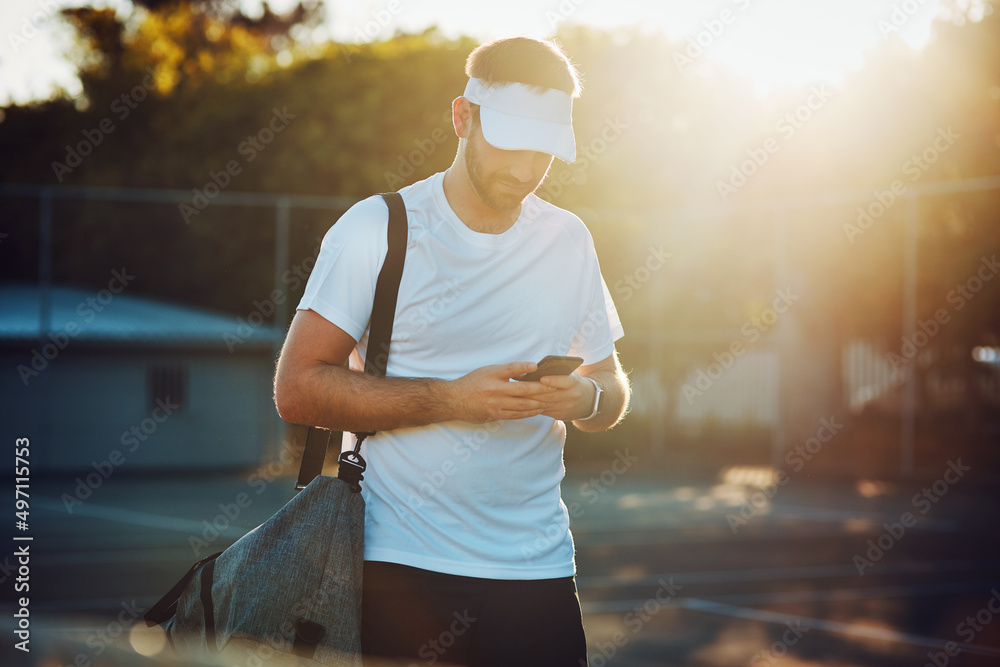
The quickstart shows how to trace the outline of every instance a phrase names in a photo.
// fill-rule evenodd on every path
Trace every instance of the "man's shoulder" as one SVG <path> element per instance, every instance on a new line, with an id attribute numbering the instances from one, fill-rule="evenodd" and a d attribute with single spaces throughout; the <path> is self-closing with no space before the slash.
<path id="1" fill-rule="evenodd" d="M 424 206 L 429 205 L 434 195 L 434 190 L 437 185 L 437 180 L 443 177 L 443 172 L 438 172 L 428 177 L 399 189 L 398 192 L 403 198 L 407 208 L 410 209 L 420 208 Z"/>
<path id="2" fill-rule="evenodd" d="M 529 222 L 541 224 L 556 232 L 567 235 L 573 240 L 574 244 L 583 251 L 587 248 L 593 246 L 593 240 L 589 229 L 578 215 L 570 211 L 557 206 L 533 194 L 525 201 L 524 214 Z"/>
<path id="3" fill-rule="evenodd" d="M 355 203 L 334 222 L 324 234 L 321 246 L 326 252 L 342 252 L 346 249 L 351 254 L 368 256 L 371 252 L 377 257 L 387 248 L 388 206 L 380 195 L 372 195 Z"/>
<path id="4" fill-rule="evenodd" d="M 374 194 L 358 201 L 346 212 L 345 216 L 349 214 L 353 217 L 376 217 L 387 220 L 388 210 L 384 199 L 380 194 L 389 194 L 391 190 L 384 193 Z M 434 181 L 441 174 L 435 174 L 429 177 L 405 186 L 395 191 L 402 196 L 407 207 L 417 204 L 432 194 Z"/>
<path id="5" fill-rule="evenodd" d="M 535 209 L 537 212 L 535 216 L 555 224 L 566 225 L 572 227 L 582 227 L 586 229 L 585 225 L 579 217 L 573 212 L 558 206 L 540 197 L 536 194 L 531 194 L 525 201 L 524 206 L 529 209 Z"/>
<path id="6" fill-rule="evenodd" d="M 354 203 L 336 222 L 330 229 L 327 236 L 330 240 L 344 240 L 349 237 L 353 244 L 366 243 L 382 248 L 387 245 L 386 234 L 388 226 L 388 205 L 381 194 L 373 194 Z M 438 173 L 427 178 L 404 187 L 397 191 L 402 197 L 407 214 L 408 227 L 412 221 L 411 215 L 427 207 L 432 205 L 434 180 Z"/>
<path id="7" fill-rule="evenodd" d="M 381 227 L 385 228 L 388 223 L 388 207 L 384 199 L 379 195 L 372 195 L 356 202 L 337 220 L 332 229 L 339 227 L 346 232 L 348 227 L 353 231 Z"/>

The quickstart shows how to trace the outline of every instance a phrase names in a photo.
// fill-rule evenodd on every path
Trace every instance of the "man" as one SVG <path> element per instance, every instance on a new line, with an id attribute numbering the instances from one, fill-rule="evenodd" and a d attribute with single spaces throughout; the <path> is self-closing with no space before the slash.
<path id="1" fill-rule="evenodd" d="M 579 94 L 578 73 L 557 45 L 516 37 L 481 46 L 467 58 L 468 87 L 451 105 L 459 147 L 451 168 L 401 190 L 408 216 L 408 242 L 385 379 L 361 374 L 377 275 L 386 254 L 387 207 L 377 195 L 355 205 L 329 230 L 282 350 L 275 380 L 275 401 L 284 420 L 351 432 L 378 431 L 363 444 L 368 467 L 363 487 L 366 515 L 362 642 L 365 655 L 401 657 L 424 664 L 586 666 L 586 646 L 575 582 L 575 560 L 567 509 L 560 497 L 566 422 L 591 433 L 612 427 L 624 415 L 630 391 L 613 343 L 624 334 L 599 267 L 590 233 L 577 217 L 534 196 L 555 155 L 571 163 L 575 157 L 571 100 Z M 584 364 L 573 374 L 518 382 L 545 355 L 582 356 Z"/>

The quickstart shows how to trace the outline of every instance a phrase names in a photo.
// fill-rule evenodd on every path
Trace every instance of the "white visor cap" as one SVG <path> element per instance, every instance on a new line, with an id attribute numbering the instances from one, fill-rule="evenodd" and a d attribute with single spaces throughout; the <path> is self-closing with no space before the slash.
<path id="1" fill-rule="evenodd" d="M 537 92 L 537 87 L 518 83 L 503 84 L 490 87 L 480 79 L 470 78 L 463 96 L 471 102 L 480 105 L 480 118 L 483 135 L 488 143 L 497 148 L 507 150 L 530 150 L 551 154 L 571 164 L 576 158 L 576 147 L 572 124 L 572 97 L 559 89 L 547 89 L 541 93 Z"/>

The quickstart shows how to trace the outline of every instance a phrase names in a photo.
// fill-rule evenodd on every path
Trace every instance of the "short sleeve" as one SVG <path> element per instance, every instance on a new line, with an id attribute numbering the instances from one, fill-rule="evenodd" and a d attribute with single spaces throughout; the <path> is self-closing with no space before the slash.
<path id="1" fill-rule="evenodd" d="M 373 305 L 377 276 L 387 253 L 388 208 L 381 196 L 374 196 L 355 204 L 330 228 L 324 237 L 315 265 L 308 279 L 298 310 L 313 310 L 348 334 L 356 341 L 360 340 L 368 326 Z"/>
<path id="2" fill-rule="evenodd" d="M 582 282 L 587 290 L 583 298 L 584 307 L 579 328 L 572 341 L 569 355 L 582 357 L 584 366 L 599 362 L 613 355 L 615 342 L 624 336 L 624 331 L 612 297 L 601 273 L 592 239 L 585 249 L 589 276 Z"/>

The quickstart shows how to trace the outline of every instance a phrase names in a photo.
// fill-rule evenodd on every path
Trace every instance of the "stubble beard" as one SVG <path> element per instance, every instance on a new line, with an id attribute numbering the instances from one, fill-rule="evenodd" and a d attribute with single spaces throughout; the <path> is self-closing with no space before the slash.
<path id="1" fill-rule="evenodd" d="M 485 174 L 480 160 L 476 140 L 471 138 L 467 141 L 464 155 L 469 181 L 474 192 L 487 207 L 499 211 L 510 211 L 521 205 L 526 198 L 536 190 L 544 180 L 544 176 L 532 187 L 523 193 L 506 191 L 499 184 L 504 183 L 518 189 L 524 189 L 526 185 L 510 175 L 490 174 Z"/>

